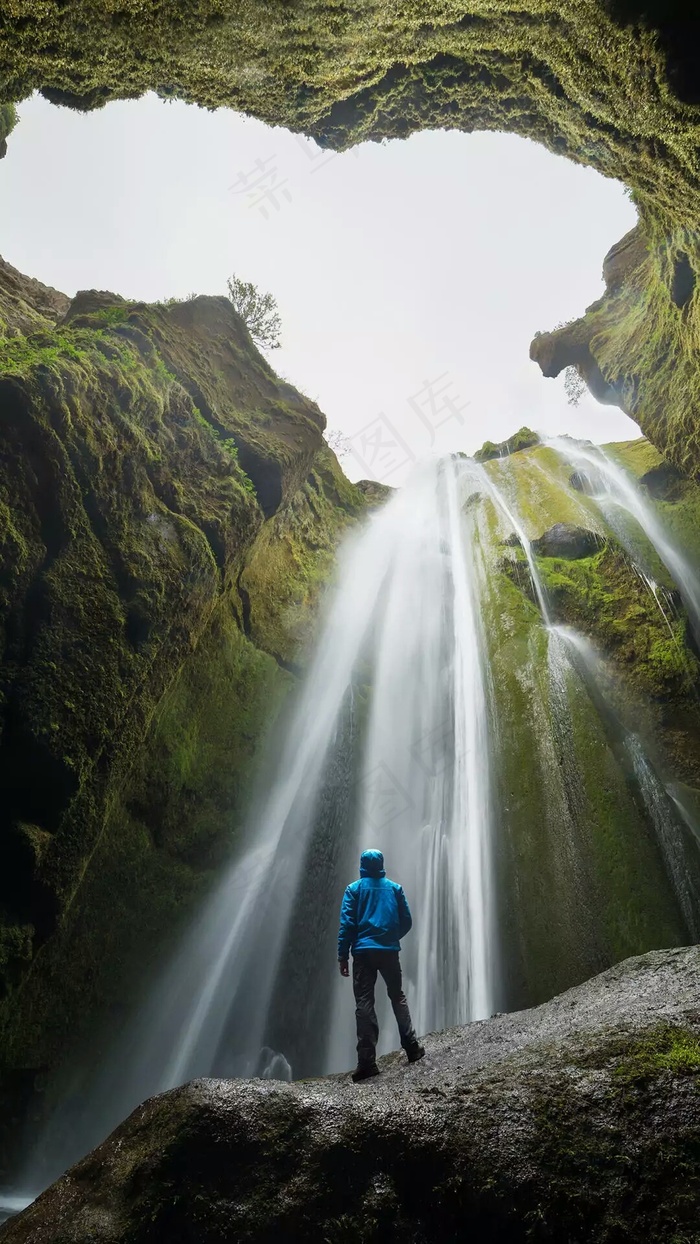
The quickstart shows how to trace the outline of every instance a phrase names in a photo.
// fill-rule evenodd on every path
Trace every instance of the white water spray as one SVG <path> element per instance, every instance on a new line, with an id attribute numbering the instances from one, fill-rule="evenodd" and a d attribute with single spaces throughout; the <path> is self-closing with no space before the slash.
<path id="1" fill-rule="evenodd" d="M 637 559 L 639 553 L 630 537 L 629 523 L 620 520 L 625 515 L 634 520 L 655 550 L 677 587 L 684 602 L 695 637 L 700 643 L 700 579 L 695 569 L 676 547 L 653 507 L 645 498 L 635 480 L 600 447 L 575 441 L 565 437 L 557 437 L 547 442 L 556 452 L 584 476 L 588 495 L 599 507 L 605 519 L 633 560 Z"/>

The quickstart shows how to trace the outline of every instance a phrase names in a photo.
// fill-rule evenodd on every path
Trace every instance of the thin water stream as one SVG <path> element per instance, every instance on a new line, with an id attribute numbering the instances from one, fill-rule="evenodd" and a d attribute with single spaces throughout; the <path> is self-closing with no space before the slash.
<path id="1" fill-rule="evenodd" d="M 697 642 L 700 643 L 700 575 L 678 548 L 653 507 L 631 475 L 600 447 L 575 441 L 567 437 L 551 438 L 547 443 L 580 474 L 584 490 L 599 507 L 607 523 L 634 561 L 638 561 L 639 552 L 629 520 L 641 530 L 656 552 L 680 592 Z"/>

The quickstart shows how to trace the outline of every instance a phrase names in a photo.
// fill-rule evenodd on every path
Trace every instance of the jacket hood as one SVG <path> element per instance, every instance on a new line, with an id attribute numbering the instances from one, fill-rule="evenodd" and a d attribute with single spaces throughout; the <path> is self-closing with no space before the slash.
<path id="1" fill-rule="evenodd" d="M 360 860 L 360 877 L 381 877 L 385 876 L 384 865 L 384 858 L 382 852 L 375 849 L 371 849 L 362 853 Z"/>

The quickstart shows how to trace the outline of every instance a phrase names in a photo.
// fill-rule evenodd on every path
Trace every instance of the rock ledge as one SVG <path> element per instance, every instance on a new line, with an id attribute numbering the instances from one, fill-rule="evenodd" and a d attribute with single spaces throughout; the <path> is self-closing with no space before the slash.
<path id="1" fill-rule="evenodd" d="M 381 1078 L 355 1087 L 347 1074 L 287 1085 L 268 1081 L 199 1081 L 144 1103 L 112 1136 L 0 1232 L 4 1244 L 145 1244 L 162 1240 L 202 1244 L 304 1240 L 429 1242 L 467 1238 L 476 1242 L 556 1241 L 560 1243 L 698 1241 L 698 1195 L 700 1184 L 700 946 L 657 952 L 631 959 L 537 1008 L 428 1037 L 426 1060 L 409 1068 L 398 1053 L 383 1059 Z"/>

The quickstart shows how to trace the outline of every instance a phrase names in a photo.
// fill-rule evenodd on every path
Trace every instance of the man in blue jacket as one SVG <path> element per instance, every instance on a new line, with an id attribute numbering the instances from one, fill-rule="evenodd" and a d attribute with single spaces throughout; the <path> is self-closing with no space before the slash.
<path id="1" fill-rule="evenodd" d="M 353 985 L 356 1007 L 358 1066 L 352 1077 L 356 1082 L 378 1074 L 376 1051 L 379 1030 L 375 1009 L 375 987 L 378 971 L 384 980 L 398 1026 L 401 1043 L 411 1063 L 423 1057 L 425 1051 L 418 1043 L 403 989 L 399 956 L 400 940 L 412 928 L 412 918 L 402 886 L 386 877 L 382 852 L 368 849 L 360 858 L 360 878 L 346 888 L 341 907 L 338 946 L 338 959 L 341 976 L 349 977 L 349 952 L 353 952 Z"/>

